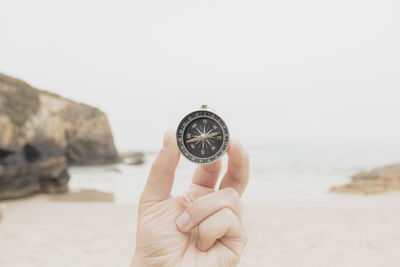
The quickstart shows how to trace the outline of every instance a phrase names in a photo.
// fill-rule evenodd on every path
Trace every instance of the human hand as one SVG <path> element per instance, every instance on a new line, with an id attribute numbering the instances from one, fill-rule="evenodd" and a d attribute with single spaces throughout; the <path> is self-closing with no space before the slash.
<path id="1" fill-rule="evenodd" d="M 246 243 L 246 237 L 241 218 L 241 206 L 240 197 L 246 187 L 249 177 L 249 157 L 238 141 L 232 140 L 228 150 L 228 169 L 217 191 L 215 188 L 221 169 L 221 161 L 199 166 L 196 170 L 192 179 L 192 183 L 184 194 L 180 196 L 170 196 L 175 172 L 180 156 L 173 131 L 167 131 L 164 137 L 164 144 L 153 164 L 145 187 L 142 193 L 139 204 L 135 254 L 132 261 L 132 267 L 143 266 L 235 266 L 239 261 L 241 253 Z"/>

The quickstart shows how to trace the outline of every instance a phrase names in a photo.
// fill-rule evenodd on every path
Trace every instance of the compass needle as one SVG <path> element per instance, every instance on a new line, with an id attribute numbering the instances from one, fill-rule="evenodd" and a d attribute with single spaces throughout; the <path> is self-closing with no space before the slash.
<path id="1" fill-rule="evenodd" d="M 215 132 L 217 133 L 212 133 L 207 136 L 209 137 L 214 137 L 220 134 L 219 132 Z"/>
<path id="2" fill-rule="evenodd" d="M 190 143 L 195 142 L 202 139 L 202 137 L 200 136 L 198 137 L 197 137 L 187 140 L 186 143 Z"/>

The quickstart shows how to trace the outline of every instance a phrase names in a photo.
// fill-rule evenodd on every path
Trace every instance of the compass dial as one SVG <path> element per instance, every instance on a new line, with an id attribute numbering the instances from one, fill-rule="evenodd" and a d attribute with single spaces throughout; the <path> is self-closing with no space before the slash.
<path id="1" fill-rule="evenodd" d="M 180 123 L 177 130 L 177 140 L 178 146 L 182 154 L 191 161 L 202 164 L 210 163 L 217 160 L 219 158 L 226 152 L 229 141 L 229 132 L 223 120 L 216 114 L 208 110 L 200 110 L 188 114 Z"/>

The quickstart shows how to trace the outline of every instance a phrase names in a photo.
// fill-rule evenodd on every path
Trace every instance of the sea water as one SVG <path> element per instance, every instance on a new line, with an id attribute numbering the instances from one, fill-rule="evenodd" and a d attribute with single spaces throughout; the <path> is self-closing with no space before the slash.
<path id="1" fill-rule="evenodd" d="M 350 182 L 351 176 L 361 171 L 367 171 L 372 168 L 400 162 L 400 146 L 357 146 L 343 145 L 339 146 L 317 145 L 310 146 L 302 145 L 288 145 L 280 146 L 262 146 L 255 148 L 248 148 L 251 160 L 251 177 L 246 191 L 243 196 L 245 202 L 264 201 L 272 198 L 293 197 L 316 197 L 326 195 L 332 186 L 341 185 Z M 121 203 L 137 203 L 139 197 L 156 154 L 157 153 L 146 153 L 146 163 L 136 166 L 120 164 L 94 167 L 70 167 L 71 180 L 70 185 L 71 190 L 90 189 L 114 193 L 115 201 Z M 181 194 L 189 185 L 196 165 L 190 162 L 182 157 L 176 172 L 173 190 L 173 194 Z M 223 160 L 223 172 L 226 171 L 226 155 Z"/>

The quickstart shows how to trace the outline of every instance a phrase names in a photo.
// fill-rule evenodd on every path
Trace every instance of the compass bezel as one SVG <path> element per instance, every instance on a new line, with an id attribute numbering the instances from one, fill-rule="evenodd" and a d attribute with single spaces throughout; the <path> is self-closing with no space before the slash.
<path id="1" fill-rule="evenodd" d="M 219 116 L 213 112 L 209 110 L 200 109 L 192 112 L 187 115 L 183 118 L 179 124 L 176 132 L 177 144 L 180 151 L 183 156 L 190 161 L 199 164 L 208 164 L 218 160 L 220 158 L 225 154 L 228 148 L 229 142 L 229 131 L 227 126 L 223 119 Z M 221 127 L 222 131 L 222 137 L 223 139 L 221 147 L 213 155 L 206 158 L 202 158 L 192 154 L 186 147 L 184 140 L 184 135 L 186 128 L 192 120 L 203 118 L 210 119 L 214 121 Z"/>

